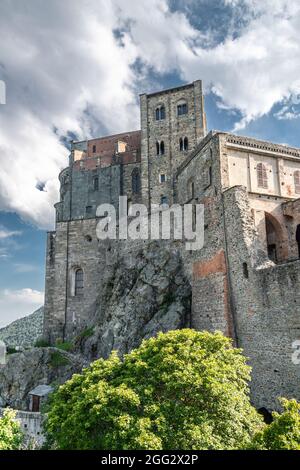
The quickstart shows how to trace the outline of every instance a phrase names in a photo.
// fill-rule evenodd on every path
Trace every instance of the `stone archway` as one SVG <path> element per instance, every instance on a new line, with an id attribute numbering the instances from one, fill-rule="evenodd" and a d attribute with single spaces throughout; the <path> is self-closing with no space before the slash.
<path id="1" fill-rule="evenodd" d="M 283 229 L 279 222 L 272 214 L 265 212 L 266 239 L 268 256 L 272 261 L 276 263 L 281 261 L 287 258 L 286 248 L 284 241 L 285 239 Z"/>

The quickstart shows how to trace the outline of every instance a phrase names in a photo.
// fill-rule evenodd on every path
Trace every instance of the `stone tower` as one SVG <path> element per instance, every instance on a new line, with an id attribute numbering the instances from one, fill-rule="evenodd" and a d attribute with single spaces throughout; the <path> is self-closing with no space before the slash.
<path id="1" fill-rule="evenodd" d="M 141 164 L 142 186 L 142 202 L 147 205 L 165 203 L 172 204 L 174 197 L 174 177 L 179 166 L 185 160 L 187 155 L 192 151 L 206 134 L 206 121 L 201 79 L 190 84 L 150 94 L 142 94 L 140 98 L 141 118 Z"/>

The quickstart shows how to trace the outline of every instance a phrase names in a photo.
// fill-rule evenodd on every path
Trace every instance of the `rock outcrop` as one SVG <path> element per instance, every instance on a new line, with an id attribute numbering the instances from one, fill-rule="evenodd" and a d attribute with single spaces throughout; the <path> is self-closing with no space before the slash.
<path id="1" fill-rule="evenodd" d="M 77 338 L 76 346 L 78 351 L 91 360 L 100 357 L 107 357 L 112 350 L 116 350 L 121 354 L 125 353 L 138 346 L 144 338 L 149 338 L 161 331 L 165 332 L 171 330 L 190 326 L 191 292 L 191 286 L 184 272 L 180 249 L 173 245 L 153 242 L 133 253 L 123 253 L 108 275 L 98 299 L 98 306 L 95 317 L 91 320 L 88 330 Z"/>
<path id="2" fill-rule="evenodd" d="M 9 406 L 16 409 L 23 410 L 27 410 L 29 402 L 28 393 L 39 384 L 50 384 L 54 385 L 63 383 L 75 373 L 81 371 L 83 366 L 87 365 L 82 358 L 56 348 L 33 348 L 30 350 L 19 353 L 9 354 L 7 357 L 7 361 L 6 365 L 0 367 L 0 407 Z"/>
<path id="3" fill-rule="evenodd" d="M 14 348 L 19 348 L 23 349 L 28 348 L 33 346 L 38 338 L 41 337 L 43 328 L 43 323 L 44 307 L 40 307 L 40 308 L 31 314 L 25 317 L 16 320 L 7 326 L 0 329 L 0 340 L 4 341 L 7 347 Z"/>

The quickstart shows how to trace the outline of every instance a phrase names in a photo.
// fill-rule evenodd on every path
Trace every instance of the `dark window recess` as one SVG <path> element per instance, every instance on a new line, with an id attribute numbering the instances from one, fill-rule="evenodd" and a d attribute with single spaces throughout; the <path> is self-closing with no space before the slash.
<path id="1" fill-rule="evenodd" d="M 93 153 L 96 153 L 96 145 L 93 145 L 92 149 Z"/>
<path id="2" fill-rule="evenodd" d="M 156 154 L 159 155 L 160 153 L 160 145 L 158 141 L 156 143 Z"/>
<path id="3" fill-rule="evenodd" d="M 92 213 L 92 208 L 93 210 L 92 206 L 87 206 L 86 209 L 86 213 L 87 215 L 91 215 Z"/>
<path id="4" fill-rule="evenodd" d="M 161 141 L 160 144 L 160 155 L 164 155 L 165 152 L 164 141 Z"/>
<path id="5" fill-rule="evenodd" d="M 160 177 L 160 182 L 163 183 L 166 181 L 166 175 L 165 174 L 161 174 Z"/>
<path id="6" fill-rule="evenodd" d="M 244 262 L 243 265 L 243 274 L 245 279 L 248 279 L 249 277 L 249 275 L 248 266 L 246 262 Z"/>
<path id="7" fill-rule="evenodd" d="M 132 172 L 132 191 L 135 195 L 136 194 L 140 193 L 141 187 L 141 183 L 140 172 L 138 168 L 135 168 Z"/>
<path id="8" fill-rule="evenodd" d="M 188 149 L 188 139 L 186 136 L 184 139 L 183 145 L 184 151 L 187 151 Z"/>
<path id="9" fill-rule="evenodd" d="M 180 151 L 183 151 L 183 140 L 181 137 L 179 140 L 179 147 Z"/>
<path id="10" fill-rule="evenodd" d="M 161 200 L 160 203 L 163 204 L 168 204 L 168 198 L 165 196 L 161 196 Z"/>
<path id="11" fill-rule="evenodd" d="M 77 269 L 75 273 L 75 296 L 82 295 L 83 293 L 84 283 L 84 279 L 83 270 L 81 269 Z"/>
<path id="12" fill-rule="evenodd" d="M 188 111 L 187 104 L 185 103 L 181 104 L 180 103 L 177 107 L 177 115 L 180 116 L 186 114 L 187 114 Z"/>
<path id="13" fill-rule="evenodd" d="M 99 178 L 97 177 L 95 177 L 93 181 L 94 185 L 94 191 L 98 191 L 99 189 Z"/>

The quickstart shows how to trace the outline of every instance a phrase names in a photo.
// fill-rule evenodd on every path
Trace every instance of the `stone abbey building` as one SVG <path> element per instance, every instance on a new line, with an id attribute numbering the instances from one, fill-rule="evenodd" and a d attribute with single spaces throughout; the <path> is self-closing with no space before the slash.
<path id="1" fill-rule="evenodd" d="M 183 271 L 190 287 L 190 304 L 188 318 L 175 325 L 169 315 L 167 324 L 157 320 L 155 329 L 148 328 L 148 334 L 174 327 L 189 326 L 199 330 L 219 330 L 232 337 L 236 345 L 243 348 L 253 368 L 253 377 L 251 387 L 253 403 L 258 407 L 277 408 L 277 396 L 295 397 L 300 399 L 300 366 L 292 359 L 295 343 L 300 337 L 300 149 L 217 131 L 207 133 L 201 80 L 191 84 L 146 95 L 140 96 L 141 130 L 80 142 L 73 142 L 69 165 L 59 176 L 61 186 L 60 201 L 56 205 L 56 230 L 48 234 L 47 250 L 44 334 L 53 343 L 58 339 L 71 340 L 93 322 L 96 312 L 101 312 L 102 299 L 101 294 L 107 281 L 107 273 L 119 267 L 121 257 L 130 257 L 132 265 L 137 264 L 139 254 L 150 241 L 99 241 L 96 236 L 96 208 L 103 203 L 112 203 L 118 210 L 119 196 L 127 195 L 129 203 L 158 204 L 204 204 L 204 246 L 201 250 L 189 252 L 181 241 L 166 241 L 170 253 L 179 253 Z M 109 343 L 108 351 L 118 344 L 118 323 L 113 329 L 103 334 L 101 341 Z M 124 264 L 122 276 L 125 284 L 128 273 Z M 121 319 L 122 304 L 117 307 Z M 131 319 L 126 317 L 129 332 Z"/>

